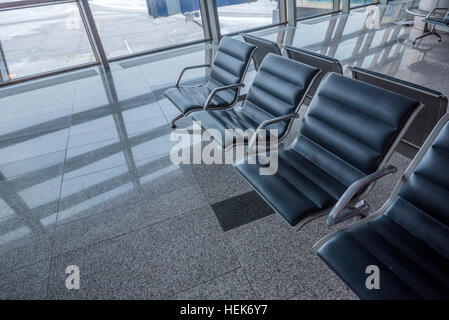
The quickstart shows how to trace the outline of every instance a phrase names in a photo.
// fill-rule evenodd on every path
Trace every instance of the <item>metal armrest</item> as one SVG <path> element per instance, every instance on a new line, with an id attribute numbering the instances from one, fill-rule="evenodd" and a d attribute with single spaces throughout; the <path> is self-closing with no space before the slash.
<path id="1" fill-rule="evenodd" d="M 243 83 L 236 83 L 238 84 L 234 84 L 221 87 L 214 88 L 209 95 L 204 104 L 203 109 L 204 110 L 206 110 L 213 98 L 218 92 L 226 90 L 239 88 L 239 89 L 245 86 L 245 84 Z"/>
<path id="2" fill-rule="evenodd" d="M 179 87 L 180 82 L 182 77 L 185 72 L 186 71 L 191 69 L 202 68 L 210 67 L 210 64 L 203 64 L 201 65 L 189 66 L 184 68 L 179 75 L 176 82 L 176 87 Z"/>
<path id="3" fill-rule="evenodd" d="M 353 198 L 358 193 L 368 186 L 368 185 L 382 177 L 386 176 L 386 175 L 395 173 L 398 169 L 395 167 L 390 165 L 356 181 L 352 184 L 340 198 L 333 208 L 328 216 L 327 223 L 330 226 L 353 217 L 361 215 L 365 215 L 369 209 L 369 205 L 362 201 L 358 202 L 354 207 L 348 209 L 346 208 Z"/>
<path id="4" fill-rule="evenodd" d="M 254 143 L 255 143 L 260 132 L 266 128 L 268 126 L 274 123 L 292 119 L 296 119 L 300 117 L 299 113 L 292 113 L 288 114 L 277 117 L 263 121 L 258 127 L 252 137 L 248 145 L 248 149 L 251 150 L 253 147 Z"/>
<path id="5" fill-rule="evenodd" d="M 432 9 L 427 15 L 426 18 L 430 18 L 435 11 L 439 11 L 441 10 L 448 11 L 449 9 L 447 8 L 436 8 Z"/>

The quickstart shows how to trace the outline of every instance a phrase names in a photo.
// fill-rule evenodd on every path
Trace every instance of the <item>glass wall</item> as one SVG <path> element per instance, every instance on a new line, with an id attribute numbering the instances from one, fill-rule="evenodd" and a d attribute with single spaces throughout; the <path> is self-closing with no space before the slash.
<path id="1" fill-rule="evenodd" d="M 199 4 L 199 0 L 88 0 L 105 50 L 108 58 L 122 56 L 160 48 L 204 39 L 204 35 Z"/>
<path id="2" fill-rule="evenodd" d="M 333 11 L 333 0 L 296 0 L 297 12 L 297 19 L 300 19 L 308 17 L 315 16 L 323 14 L 330 13 Z"/>
<path id="3" fill-rule="evenodd" d="M 280 8 L 286 9 L 287 0 L 68 0 L 0 0 L 0 82 L 21 78 L 66 68 L 71 68 L 91 63 L 101 63 L 107 68 L 108 60 L 132 56 L 139 53 L 196 42 L 214 39 L 218 34 L 225 35 L 279 24 L 282 17 L 284 23 L 287 15 L 280 12 Z M 333 0 L 295 0 L 297 18 L 301 19 L 333 12 Z M 373 2 L 374 0 L 351 0 L 351 7 Z M 200 9 L 200 3 L 204 5 L 204 13 Z"/>
<path id="4" fill-rule="evenodd" d="M 351 8 L 374 3 L 377 3 L 377 0 L 350 0 L 350 6 Z"/>
<path id="5" fill-rule="evenodd" d="M 3 81 L 8 80 L 4 77 L 12 79 L 87 63 L 94 62 L 95 58 L 88 39 L 77 5 L 73 2 L 19 9 L 0 11 L 0 61 Z"/>
<path id="6" fill-rule="evenodd" d="M 216 0 L 221 34 L 223 35 L 227 34 L 259 27 L 271 25 L 279 23 L 279 0 Z"/>

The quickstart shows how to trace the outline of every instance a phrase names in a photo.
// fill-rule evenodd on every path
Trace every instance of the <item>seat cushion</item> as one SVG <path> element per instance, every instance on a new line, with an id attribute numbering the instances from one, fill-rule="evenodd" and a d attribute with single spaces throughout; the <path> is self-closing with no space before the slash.
<path id="1" fill-rule="evenodd" d="M 301 129 L 301 133 L 293 149 L 279 152 L 279 164 L 277 172 L 272 176 L 259 176 L 259 164 L 251 164 L 246 160 L 236 165 L 236 168 L 261 195 L 292 225 L 307 217 L 330 208 L 353 182 L 376 171 L 385 154 L 406 121 L 419 104 L 418 102 L 379 88 L 333 73 L 322 82 L 309 108 Z"/>
<path id="2" fill-rule="evenodd" d="M 328 242 L 318 250 L 318 254 L 357 295 L 364 299 L 449 299 L 449 260 L 430 247 L 387 216 L 384 215 L 365 224 L 360 225 L 348 232 L 343 233 Z M 365 283 L 368 275 L 365 271 L 368 265 L 376 265 L 379 269 L 380 289 L 367 289 Z M 399 210 L 404 217 L 411 212 L 397 207 L 391 210 Z"/>
<path id="3" fill-rule="evenodd" d="M 331 72 L 327 78 L 323 80 L 309 108 L 300 133 L 351 165 L 367 174 L 375 171 L 409 117 L 418 106 L 419 102 L 393 92 Z"/>
<path id="4" fill-rule="evenodd" d="M 431 18 L 425 18 L 427 19 L 423 19 L 423 22 L 432 24 L 445 26 L 449 25 L 449 21 L 447 22 L 444 21 L 439 19 Z"/>
<path id="5" fill-rule="evenodd" d="M 231 146 L 238 141 L 244 142 L 248 142 L 253 133 L 257 128 L 258 124 L 251 119 L 247 117 L 242 113 L 233 109 L 229 109 L 227 110 L 208 110 L 195 113 L 193 117 L 195 120 L 200 122 L 201 127 L 208 130 L 213 129 L 218 130 L 220 137 L 216 137 L 214 138 L 221 138 L 215 141 L 224 148 Z M 244 133 L 247 129 L 252 131 L 247 131 L 247 135 L 235 133 L 235 137 L 224 134 L 226 129 L 241 129 Z"/>
<path id="6" fill-rule="evenodd" d="M 194 119 L 200 121 L 203 129 L 217 129 L 223 132 L 226 129 L 239 129 L 243 131 L 250 129 L 255 130 L 263 121 L 287 114 L 295 112 L 301 100 L 304 96 L 314 77 L 320 70 L 286 58 L 281 56 L 270 53 L 265 58 L 253 81 L 244 104 L 240 111 L 231 110 L 225 111 L 205 111 L 194 115 Z M 275 135 L 281 136 L 285 133 L 290 121 L 290 120 L 281 122 L 277 122 L 267 127 L 266 130 L 275 130 Z M 232 143 L 233 140 L 223 138 L 221 141 L 223 147 L 228 147 L 224 143 Z"/>
<path id="7" fill-rule="evenodd" d="M 200 87 L 195 87 L 171 88 L 164 92 L 167 97 L 179 110 L 183 115 L 193 111 L 202 109 L 209 95 L 214 88 L 241 83 L 248 67 L 250 63 L 252 54 L 256 48 L 255 46 L 229 37 L 223 37 L 217 49 L 217 52 L 211 66 L 211 74 L 207 84 Z M 209 105 L 209 107 L 216 108 L 224 108 L 232 106 L 237 98 L 238 89 L 230 89 L 225 91 L 221 91 L 216 94 Z"/>
<path id="8" fill-rule="evenodd" d="M 340 159 L 334 157 L 321 148 L 305 138 L 300 138 L 295 149 L 278 151 L 278 171 L 273 175 L 260 176 L 259 171 L 260 165 L 250 164 L 255 162 L 254 158 L 238 163 L 235 167 L 259 193 L 289 224 L 294 225 L 304 218 L 332 207 L 352 182 L 364 176 L 362 172 L 354 168 L 347 169 Z M 323 169 L 323 163 L 327 163 L 334 170 L 328 172 Z"/>
<path id="9" fill-rule="evenodd" d="M 164 93 L 169 100 L 175 105 L 182 114 L 187 114 L 190 112 L 203 109 L 204 104 L 211 91 L 215 88 L 222 85 L 215 83 L 212 79 L 206 85 L 198 87 L 182 87 L 169 89 Z M 216 94 L 209 105 L 212 108 L 224 108 L 232 106 L 235 99 L 235 94 L 234 90 L 225 90 L 227 91 L 222 91 Z"/>
<path id="10" fill-rule="evenodd" d="M 449 163 L 449 125 L 446 124 L 401 188 L 398 196 L 382 216 L 342 234 L 328 242 L 317 253 L 360 297 L 386 299 L 407 298 L 444 299 L 449 298 L 449 227 Z M 364 269 L 372 263 L 380 268 L 380 290 L 367 290 L 364 285 Z"/>
<path id="11" fill-rule="evenodd" d="M 385 214 L 427 244 L 434 250 L 449 259 L 449 172 L 449 124 L 446 124 L 436 138 L 431 146 L 426 152 L 401 189 L 394 206 L 389 210 Z"/>

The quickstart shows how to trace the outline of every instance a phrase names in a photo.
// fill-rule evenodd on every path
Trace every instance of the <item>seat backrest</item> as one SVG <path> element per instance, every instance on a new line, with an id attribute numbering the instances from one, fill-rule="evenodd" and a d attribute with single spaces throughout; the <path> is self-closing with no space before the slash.
<path id="1" fill-rule="evenodd" d="M 222 85 L 229 85 L 242 82 L 244 76 L 250 63 L 252 54 L 256 48 L 255 46 L 229 37 L 223 37 L 220 42 L 213 62 L 211 66 L 211 73 L 210 78 Z"/>
<path id="2" fill-rule="evenodd" d="M 246 34 L 240 34 L 246 42 L 256 46 L 257 47 L 255 51 L 253 56 L 254 66 L 256 70 L 258 70 L 263 60 L 267 54 L 271 53 L 281 55 L 281 51 L 279 47 L 276 43 L 269 40 L 257 37 L 252 35 Z"/>
<path id="3" fill-rule="evenodd" d="M 398 151 L 412 159 L 436 124 L 447 111 L 448 99 L 440 92 L 405 81 L 369 70 L 356 67 L 352 67 L 351 70 L 353 78 L 394 92 L 403 95 L 412 99 L 420 101 L 424 106 L 419 115 L 407 131 L 401 143 L 398 147 Z"/>
<path id="4" fill-rule="evenodd" d="M 304 64 L 281 56 L 270 53 L 266 56 L 261 65 L 248 92 L 246 100 L 243 107 L 242 112 L 244 114 L 257 124 L 269 119 L 297 111 L 300 103 L 313 81 L 319 73 L 319 69 Z M 269 129 L 278 129 L 280 136 L 285 133 L 289 121 L 277 123 L 266 128 Z"/>
<path id="5" fill-rule="evenodd" d="M 448 10 L 442 20 L 442 21 L 448 25 L 449 25 L 449 10 Z"/>
<path id="6" fill-rule="evenodd" d="M 325 75 L 330 72 L 333 72 L 341 74 L 343 73 L 342 65 L 338 60 L 306 49 L 289 46 L 284 46 L 284 50 L 285 49 L 289 58 L 318 68 L 322 71 L 314 86 L 310 89 L 310 96 L 313 96 L 320 82 Z"/>
<path id="7" fill-rule="evenodd" d="M 301 150 L 303 154 L 307 152 L 316 164 L 331 175 L 336 177 L 345 175 L 344 172 L 358 172 L 365 175 L 376 171 L 390 148 L 393 144 L 409 118 L 419 106 L 419 102 L 392 92 L 331 72 L 321 83 L 310 105 L 302 125 L 300 138 L 308 142 L 295 145 L 314 151 Z"/>
<path id="8" fill-rule="evenodd" d="M 420 239 L 425 244 L 449 259 L 449 248 L 448 244 L 449 238 L 449 139 L 449 124 L 447 121 L 449 117 L 446 116 L 442 121 L 446 121 L 432 143 L 424 153 L 422 157 L 406 179 L 399 192 L 392 204 L 384 214 L 416 237 Z"/>

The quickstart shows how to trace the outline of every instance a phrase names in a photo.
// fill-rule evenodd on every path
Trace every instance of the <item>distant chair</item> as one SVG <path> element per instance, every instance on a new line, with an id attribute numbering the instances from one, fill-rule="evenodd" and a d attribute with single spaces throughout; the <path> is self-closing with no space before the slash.
<path id="1" fill-rule="evenodd" d="M 447 8 L 435 8 L 428 13 L 426 17 L 423 21 L 424 22 L 431 25 L 429 32 L 427 32 L 416 38 L 413 42 L 413 44 L 416 44 L 416 41 L 423 38 L 428 36 L 433 35 L 437 36 L 440 39 L 437 41 L 441 42 L 442 38 L 441 37 L 435 30 L 436 25 L 445 26 L 449 26 L 449 9 Z M 446 14 L 442 17 L 443 18 L 434 16 L 435 11 L 446 11 Z"/>
<path id="2" fill-rule="evenodd" d="M 323 77 L 330 72 L 334 72 L 339 74 L 343 74 L 342 64 L 336 59 L 305 49 L 291 46 L 284 46 L 284 51 L 285 49 L 289 58 L 300 62 L 320 69 L 321 73 L 314 85 L 311 89 L 309 93 L 309 98 L 313 97 Z"/>
<path id="3" fill-rule="evenodd" d="M 253 60 L 256 71 L 258 70 L 263 60 L 267 54 L 272 53 L 278 55 L 282 55 L 279 47 L 276 43 L 266 39 L 247 34 L 240 34 L 246 42 L 253 45 L 257 47 L 255 52 L 253 56 Z"/>
<path id="4" fill-rule="evenodd" d="M 215 140 L 222 148 L 227 149 L 240 144 L 248 144 L 251 150 L 258 137 L 257 133 L 264 129 L 271 130 L 278 130 L 279 141 L 286 137 L 290 130 L 295 119 L 299 118 L 299 110 L 308 91 L 320 73 L 320 69 L 291 60 L 281 56 L 270 53 L 264 59 L 250 87 L 242 108 L 238 110 L 234 108 L 225 110 L 205 110 L 194 114 L 193 118 L 200 122 L 203 129 L 214 129 L 220 131 L 222 140 Z M 239 137 L 225 134 L 227 129 L 232 129 Z M 255 132 L 247 137 L 244 132 Z"/>
<path id="5" fill-rule="evenodd" d="M 251 61 L 251 58 L 256 48 L 255 46 L 229 37 L 223 37 L 219 45 L 212 65 L 205 64 L 187 67 L 182 70 L 176 82 L 176 87 L 166 90 L 164 94 L 176 107 L 182 113 L 172 120 L 172 126 L 174 129 L 176 121 L 192 112 L 208 109 L 225 109 L 230 108 L 235 105 L 239 97 L 240 89 L 244 87 L 243 80 Z M 181 86 L 181 79 L 185 70 L 210 67 L 211 71 L 210 77 L 205 84 L 196 86 Z"/>

